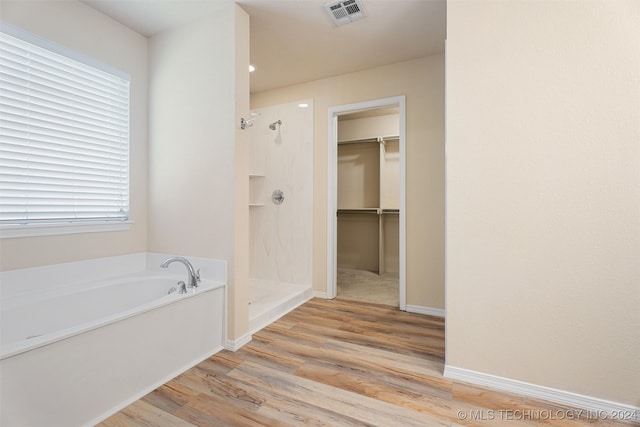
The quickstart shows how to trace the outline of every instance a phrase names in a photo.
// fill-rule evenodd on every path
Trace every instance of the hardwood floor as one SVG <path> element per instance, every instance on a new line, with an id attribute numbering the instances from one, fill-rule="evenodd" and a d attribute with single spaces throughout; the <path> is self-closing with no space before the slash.
<path id="1" fill-rule="evenodd" d="M 604 420 L 577 418 L 579 411 L 446 379 L 442 375 L 444 364 L 444 322 L 439 318 L 402 312 L 393 307 L 359 302 L 313 299 L 253 336 L 253 340 L 237 352 L 223 351 L 177 377 L 103 422 L 102 427 L 129 426 L 396 426 L 479 426 L 483 425 L 536 426 L 540 425 L 569 426 L 591 425 L 596 426 L 633 425 Z"/>

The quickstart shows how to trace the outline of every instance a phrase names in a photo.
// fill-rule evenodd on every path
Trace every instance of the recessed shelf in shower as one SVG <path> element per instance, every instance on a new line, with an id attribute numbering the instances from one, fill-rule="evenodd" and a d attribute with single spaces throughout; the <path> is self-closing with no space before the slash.
<path id="1" fill-rule="evenodd" d="M 249 207 L 260 207 L 264 206 L 264 202 L 265 198 L 264 193 L 264 181 L 265 175 L 252 173 L 249 176 Z"/>

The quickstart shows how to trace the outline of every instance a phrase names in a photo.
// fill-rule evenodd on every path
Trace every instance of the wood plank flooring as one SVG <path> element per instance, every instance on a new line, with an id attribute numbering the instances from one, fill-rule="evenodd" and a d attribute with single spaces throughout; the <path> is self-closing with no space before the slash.
<path id="1" fill-rule="evenodd" d="M 253 341 L 236 352 L 223 351 L 182 374 L 103 422 L 100 427 L 147 426 L 457 426 L 507 425 L 512 426 L 590 426 L 639 425 L 576 417 L 579 411 L 443 378 L 444 358 L 444 322 L 439 318 L 402 312 L 393 307 L 359 302 L 313 299 L 253 336 Z"/>

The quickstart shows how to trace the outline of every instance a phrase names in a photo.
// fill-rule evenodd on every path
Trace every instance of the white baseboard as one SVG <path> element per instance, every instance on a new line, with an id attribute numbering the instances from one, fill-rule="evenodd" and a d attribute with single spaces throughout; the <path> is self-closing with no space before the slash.
<path id="1" fill-rule="evenodd" d="M 312 297 L 317 298 L 325 299 L 329 299 L 327 293 L 325 292 L 317 291 L 313 291 L 312 296 Z"/>
<path id="2" fill-rule="evenodd" d="M 225 346 L 223 347 L 227 350 L 235 352 L 245 345 L 249 343 L 252 339 L 252 333 L 248 333 L 235 340 L 226 339 Z"/>
<path id="3" fill-rule="evenodd" d="M 542 386 L 457 367 L 445 365 L 444 377 L 521 395 L 589 411 L 589 416 L 599 419 L 631 420 L 640 421 L 640 407 L 615 402 Z"/>
<path id="4" fill-rule="evenodd" d="M 440 309 L 411 305 L 406 305 L 406 312 L 421 314 L 433 316 L 445 318 L 446 317 L 446 313 L 444 309 Z"/>

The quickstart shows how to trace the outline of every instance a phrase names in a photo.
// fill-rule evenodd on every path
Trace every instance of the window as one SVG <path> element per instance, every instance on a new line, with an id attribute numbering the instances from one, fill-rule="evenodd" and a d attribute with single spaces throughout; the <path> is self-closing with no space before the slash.
<path id="1" fill-rule="evenodd" d="M 128 76 L 48 42 L 39 39 L 4 25 L 0 34 L 0 228 L 46 225 L 122 222 L 128 220 L 129 208 L 129 111 L 130 81 Z"/>

